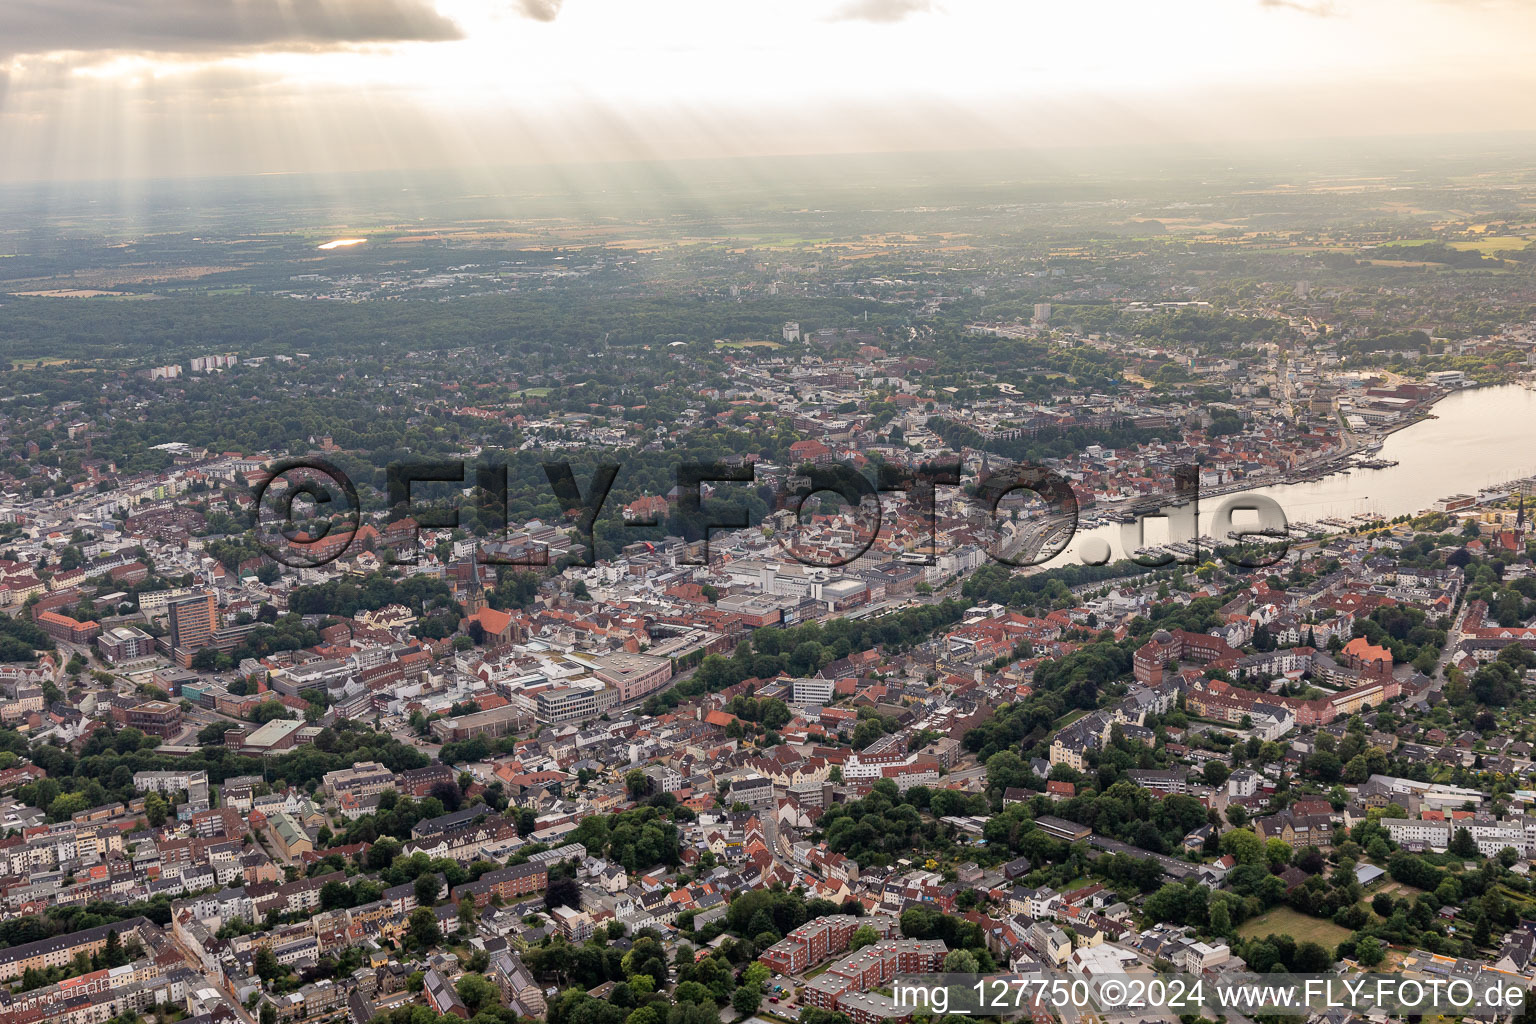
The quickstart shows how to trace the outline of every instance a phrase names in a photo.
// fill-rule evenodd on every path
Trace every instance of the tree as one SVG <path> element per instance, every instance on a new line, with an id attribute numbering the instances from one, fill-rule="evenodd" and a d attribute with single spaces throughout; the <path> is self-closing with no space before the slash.
<path id="1" fill-rule="evenodd" d="M 283 976 L 284 970 L 278 961 L 274 951 L 268 946 L 262 946 L 257 951 L 254 958 L 253 966 L 258 976 L 268 983 L 279 977 Z"/>
<path id="2" fill-rule="evenodd" d="M 1264 844 L 1253 831 L 1240 828 L 1236 828 L 1222 835 L 1220 845 L 1223 853 L 1232 855 L 1239 864 L 1256 864 L 1265 859 Z"/>
<path id="3" fill-rule="evenodd" d="M 1476 843 L 1468 829 L 1464 827 L 1456 828 L 1449 846 L 1449 852 L 1464 858 L 1472 858 L 1478 856 L 1479 850 Z"/>
<path id="4" fill-rule="evenodd" d="M 154 828 L 159 828 L 166 822 L 169 806 L 163 795 L 158 792 L 151 792 L 146 795 L 145 802 L 145 813 L 148 824 Z"/>
<path id="5" fill-rule="evenodd" d="M 1338 756 L 1334 751 L 1319 748 L 1306 758 L 1304 765 L 1304 770 L 1325 784 L 1330 785 L 1338 781 L 1342 774 L 1343 765 Z"/>
<path id="6" fill-rule="evenodd" d="M 1362 966 L 1373 967 L 1382 962 L 1385 952 L 1379 940 L 1372 936 L 1366 936 L 1357 942 L 1355 948 L 1355 958 Z"/>
<path id="7" fill-rule="evenodd" d="M 322 886 L 319 897 L 321 910 L 330 910 L 351 907 L 353 896 L 351 887 L 342 881 L 329 881 Z"/>
<path id="8" fill-rule="evenodd" d="M 1020 755 L 1010 749 L 995 754 L 986 761 L 986 775 L 988 789 L 1003 789 L 1021 787 L 1030 773 L 1029 766 Z"/>
<path id="9" fill-rule="evenodd" d="M 460 928 L 465 931 L 472 931 L 478 919 L 478 911 L 474 900 L 467 896 L 459 900 L 458 909 Z"/>
<path id="10" fill-rule="evenodd" d="M 546 906 L 550 909 L 563 906 L 579 908 L 581 899 L 581 888 L 575 878 L 568 876 L 556 878 L 550 878 L 546 888 Z"/>
<path id="11" fill-rule="evenodd" d="M 854 730 L 852 744 L 856 749 L 863 750 L 885 735 L 885 730 L 881 720 L 870 718 L 859 722 Z"/>
<path id="12" fill-rule="evenodd" d="M 876 929 L 869 925 L 861 925 L 854 932 L 850 938 L 848 947 L 851 952 L 879 941 L 880 935 Z"/>
<path id="13" fill-rule="evenodd" d="M 115 930 L 110 930 L 107 936 L 100 957 L 102 967 L 112 968 L 122 966 L 129 962 L 129 956 L 123 948 L 119 933 Z"/>
<path id="14" fill-rule="evenodd" d="M 379 871 L 389 867 L 395 857 L 400 854 L 402 847 L 400 842 L 392 838 L 385 837 L 380 839 L 370 847 L 367 856 L 367 867 L 372 870 Z"/>
<path id="15" fill-rule="evenodd" d="M 435 914 L 427 907 L 418 907 L 411 913 L 408 923 L 408 935 L 419 947 L 428 948 L 437 945 L 442 938 Z"/>
<path id="16" fill-rule="evenodd" d="M 621 959 L 620 966 L 626 979 L 633 985 L 639 977 L 648 977 L 653 984 L 666 982 L 668 975 L 665 950 L 657 940 L 649 936 L 641 936 L 635 940 L 630 949 Z"/>
<path id="17" fill-rule="evenodd" d="M 765 906 L 755 912 L 750 920 L 747 931 L 753 935 L 765 934 L 765 933 L 778 935 L 770 909 Z"/>
<path id="18" fill-rule="evenodd" d="M 260 1024 L 277 1024 L 278 1016 L 275 1005 L 269 1001 L 263 999 L 259 1013 L 259 1020 Z"/>
<path id="19" fill-rule="evenodd" d="M 713 1004 L 689 1003 L 680 1003 L 673 1006 L 667 1013 L 666 1024 L 718 1024 L 719 1018 L 718 1012 Z"/>
<path id="20" fill-rule="evenodd" d="M 960 949 L 949 952 L 945 957 L 943 963 L 943 970 L 948 973 L 974 974 L 979 971 L 979 963 L 976 956 L 968 950 Z"/>
<path id="21" fill-rule="evenodd" d="M 1217 935 L 1228 935 L 1231 931 L 1231 917 L 1226 900 L 1212 903 L 1209 912 L 1209 923 L 1210 931 Z"/>
<path id="22" fill-rule="evenodd" d="M 761 990 L 758 986 L 743 984 L 738 987 L 732 995 L 731 1002 L 734 1009 L 740 1014 L 744 1016 L 756 1013 L 762 999 Z"/>
<path id="23" fill-rule="evenodd" d="M 1329 950 L 1314 941 L 1308 941 L 1297 944 L 1291 969 L 1297 973 L 1323 973 L 1333 965 L 1333 957 Z"/>
<path id="24" fill-rule="evenodd" d="M 427 872 L 416 877 L 413 884 L 413 891 L 418 907 L 432 907 L 436 905 L 442 886 L 438 874 Z"/>
<path id="25" fill-rule="evenodd" d="M 466 973 L 456 981 L 455 990 L 472 1015 L 484 1008 L 500 1005 L 499 991 L 496 985 L 479 973 Z"/>
<path id="26" fill-rule="evenodd" d="M 462 804 L 463 795 L 460 789 L 455 783 L 444 781 L 432 784 L 428 792 L 428 796 L 438 799 L 446 812 L 457 811 Z"/>
<path id="27" fill-rule="evenodd" d="M 715 1003 L 723 1003 L 727 1001 L 735 987 L 735 978 L 733 970 L 723 957 L 717 954 L 705 957 L 695 965 L 695 979 L 708 989 Z"/>
<path id="28" fill-rule="evenodd" d="M 701 982 L 690 980 L 678 984 L 673 993 L 673 999 L 675 1003 L 704 1003 L 713 1004 L 713 997 L 708 989 Z"/>

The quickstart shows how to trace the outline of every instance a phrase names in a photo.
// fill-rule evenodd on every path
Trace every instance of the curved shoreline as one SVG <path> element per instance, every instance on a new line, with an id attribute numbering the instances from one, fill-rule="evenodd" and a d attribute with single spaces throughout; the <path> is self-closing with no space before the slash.
<path id="1" fill-rule="evenodd" d="M 1361 514 L 1360 503 L 1372 500 L 1373 493 L 1347 495 L 1346 490 L 1375 490 L 1368 481 L 1375 480 L 1386 489 L 1389 508 L 1377 513 L 1375 521 L 1385 521 L 1404 514 L 1423 514 L 1434 500 L 1455 493 L 1475 493 L 1486 488 L 1490 478 L 1479 481 L 1466 479 L 1480 464 L 1485 471 L 1490 459 L 1467 455 L 1464 449 L 1471 440 L 1485 447 L 1476 450 L 1480 457 L 1506 428 L 1515 429 L 1503 409 L 1506 419 L 1494 423 L 1480 404 L 1476 411 L 1458 410 L 1458 426 L 1451 434 L 1436 433 L 1421 445 L 1409 440 L 1407 450 L 1383 454 L 1402 462 L 1406 468 L 1388 468 L 1361 475 L 1353 488 L 1345 480 L 1323 483 L 1330 477 L 1347 477 L 1341 471 L 1360 449 L 1330 459 L 1328 463 L 1282 478 L 1238 482 L 1200 491 L 1202 533 L 1220 501 L 1237 494 L 1287 491 L 1266 494 L 1279 504 L 1289 522 L 1304 522 L 1324 518 L 1351 520 Z M 1500 407 L 1519 397 L 1514 392 L 1523 390 L 1527 397 L 1518 415 L 1536 420 L 1536 413 L 1524 406 L 1536 401 L 1519 382 L 1461 388 L 1448 392 L 1422 407 L 1411 419 L 1371 436 L 1385 445 L 1392 434 L 1423 423 L 1444 420 L 1444 412 L 1435 412 L 1444 401 L 1468 391 L 1510 391 L 1492 401 Z M 1076 563 L 1078 547 L 1086 537 L 1097 536 L 1110 544 L 1112 558 L 1124 558 L 1128 552 L 1121 542 L 1123 529 L 1137 530 L 1135 519 L 1131 523 L 1109 522 L 1081 531 L 1047 567 Z M 1434 473 L 1426 471 L 1426 449 L 1436 451 L 1434 466 L 1454 466 L 1462 470 L 1437 488 Z M 1499 484 L 1527 477 L 1536 469 L 1523 463 L 1509 465 Z M 1410 503 L 1406 498 L 1405 479 L 1413 481 L 1414 495 Z M 1396 506 L 1411 503 L 1414 507 L 1406 512 Z M 1292 493 L 1289 488 L 1312 488 Z M 1491 458 L 1498 459 L 1498 451 L 1490 451 Z M 1318 507 L 1317 512 L 1299 510 Z M 1462 452 L 1455 451 L 1460 440 Z M 1121 512 L 1132 510 L 1129 504 Z"/>

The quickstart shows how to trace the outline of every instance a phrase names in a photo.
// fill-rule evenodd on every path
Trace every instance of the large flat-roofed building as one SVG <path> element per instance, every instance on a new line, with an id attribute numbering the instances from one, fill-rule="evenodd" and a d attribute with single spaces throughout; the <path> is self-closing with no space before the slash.
<path id="1" fill-rule="evenodd" d="M 104 660 L 113 665 L 121 665 L 154 657 L 155 651 L 154 639 L 150 634 L 131 626 L 116 626 L 103 632 L 95 641 Z"/>
<path id="2" fill-rule="evenodd" d="M 273 673 L 270 680 L 272 689 L 286 696 L 298 696 L 306 691 L 328 692 L 342 688 L 356 673 L 355 669 L 345 661 L 328 659 L 287 667 Z"/>
<path id="3" fill-rule="evenodd" d="M 800 925 L 778 942 L 762 951 L 757 959 L 774 970 L 786 973 L 798 973 L 816 965 L 828 957 L 841 953 L 846 950 L 854 932 L 861 926 L 869 925 L 883 938 L 897 938 L 900 934 L 898 919 L 888 915 L 874 915 L 863 918 L 840 914 L 823 916 Z"/>
<path id="4" fill-rule="evenodd" d="M 780 598 L 764 594 L 734 594 L 720 598 L 715 607 L 717 611 L 740 616 L 743 627 L 752 628 L 775 625 L 782 621 L 784 601 Z"/>
<path id="5" fill-rule="evenodd" d="M 1171 769 L 1132 769 L 1127 771 L 1126 776 L 1128 780 L 1139 787 L 1169 794 L 1187 795 L 1189 784 L 1189 769 L 1175 767 Z"/>
<path id="6" fill-rule="evenodd" d="M 215 594 L 207 592 L 177 599 L 167 604 L 169 631 L 166 641 L 177 664 L 185 668 L 191 668 L 196 651 L 211 644 L 218 625 L 218 617 Z"/>
<path id="7" fill-rule="evenodd" d="M 547 724 L 595 718 L 619 701 L 619 691 L 596 680 L 584 680 L 565 686 L 544 690 L 535 695 L 535 707 L 538 720 Z"/>
<path id="8" fill-rule="evenodd" d="M 1089 827 L 1054 816 L 1040 816 L 1035 819 L 1035 823 L 1038 828 L 1055 838 L 1061 839 L 1069 842 L 1075 842 L 1086 839 L 1091 835 L 1092 831 Z"/>
<path id="9" fill-rule="evenodd" d="M 361 797 L 377 795 L 387 789 L 395 789 L 395 774 L 378 762 L 368 761 L 354 764 L 350 767 L 326 773 L 322 780 L 325 793 L 334 798 L 345 791 Z"/>
<path id="10" fill-rule="evenodd" d="M 140 771 L 133 774 L 133 788 L 139 792 L 156 792 L 164 794 L 173 794 L 179 791 L 192 789 L 194 785 L 200 784 L 206 786 L 208 782 L 206 771 L 199 769 L 184 771 Z"/>
<path id="11" fill-rule="evenodd" d="M 865 946 L 835 961 L 826 972 L 808 982 L 803 991 L 804 1002 L 817 1008 L 842 1012 L 857 1024 L 889 1024 L 910 1020 L 914 1007 L 900 1005 L 878 989 L 886 986 L 899 974 L 923 973 L 939 969 L 947 952 L 946 944 L 938 940 L 889 939 Z"/>
<path id="12" fill-rule="evenodd" d="M 627 702 L 655 691 L 668 682 L 673 674 L 670 660 L 643 654 L 621 652 L 602 656 L 594 661 L 594 676 L 618 690 L 620 701 Z"/>
<path id="13" fill-rule="evenodd" d="M 797 678 L 793 680 L 792 703 L 797 705 L 826 704 L 832 701 L 835 690 L 835 681 L 830 679 L 812 678 Z"/>
<path id="14" fill-rule="evenodd" d="M 290 749 L 298 743 L 297 733 L 306 725 L 302 720 L 292 719 L 275 719 L 266 723 L 249 735 L 242 738 L 241 747 L 246 752 L 265 753 Z"/>
<path id="15" fill-rule="evenodd" d="M 450 718 L 434 720 L 431 725 L 432 732 L 445 742 L 463 740 L 482 735 L 493 737 L 501 736 L 520 731 L 531 724 L 534 716 L 525 705 L 516 702 L 500 707 Z"/>
<path id="16" fill-rule="evenodd" d="M 179 706 L 165 701 L 149 701 L 127 709 L 125 724 L 129 727 L 138 729 L 143 733 L 165 739 L 169 739 L 177 735 L 182 729 L 182 712 Z"/>
<path id="17" fill-rule="evenodd" d="M 167 604 L 171 647 L 193 650 L 207 645 L 216 626 L 215 594 L 208 592 L 177 599 Z"/>
<path id="18" fill-rule="evenodd" d="M 224 653 L 232 652 L 241 646 L 255 630 L 264 625 L 258 621 L 253 621 L 242 624 L 233 624 L 214 629 L 209 636 L 209 644 Z"/>

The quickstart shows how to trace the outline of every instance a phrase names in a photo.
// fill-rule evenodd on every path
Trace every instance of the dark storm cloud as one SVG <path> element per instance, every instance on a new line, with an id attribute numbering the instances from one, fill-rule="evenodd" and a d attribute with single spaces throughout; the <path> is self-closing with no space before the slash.
<path id="1" fill-rule="evenodd" d="M 437 12 L 429 0 L 141 0 L 132 4 L 117 0 L 6 0 L 0 11 L 0 53 L 35 53 L 67 50 L 193 53 L 222 50 L 285 47 L 312 49 L 348 43 L 451 40 L 463 37 L 457 25 Z"/>
<path id="2" fill-rule="evenodd" d="M 881 23 L 897 23 L 912 14 L 929 12 L 934 9 L 933 0 L 853 0 L 837 10 L 832 16 L 833 20 L 851 20 Z"/>

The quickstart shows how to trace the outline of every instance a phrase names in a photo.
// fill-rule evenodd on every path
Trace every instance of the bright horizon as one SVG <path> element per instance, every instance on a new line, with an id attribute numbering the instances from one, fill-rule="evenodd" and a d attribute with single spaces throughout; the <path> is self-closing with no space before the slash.
<path id="1" fill-rule="evenodd" d="M 1235 142 L 1531 130 L 1536 9 L 1513 0 L 1092 0 L 1066 5 L 948 0 L 742 0 L 143 0 L 9 0 L 0 18 L 0 181 L 150 178 L 858 153 L 1165 145 L 1201 154 Z"/>

